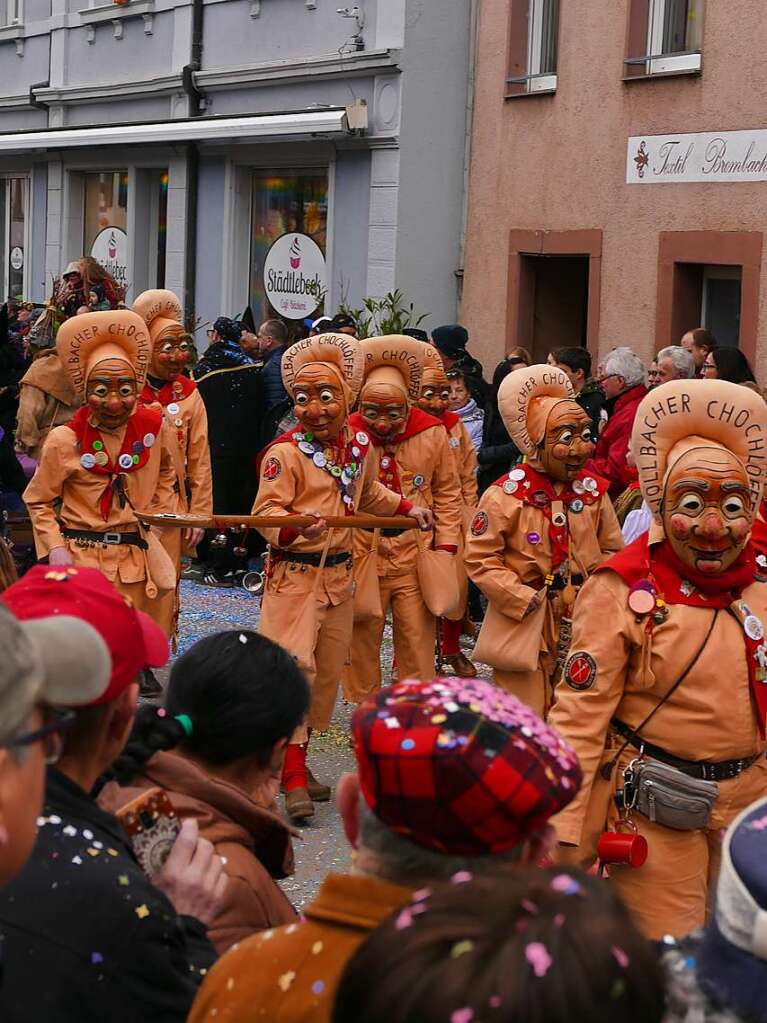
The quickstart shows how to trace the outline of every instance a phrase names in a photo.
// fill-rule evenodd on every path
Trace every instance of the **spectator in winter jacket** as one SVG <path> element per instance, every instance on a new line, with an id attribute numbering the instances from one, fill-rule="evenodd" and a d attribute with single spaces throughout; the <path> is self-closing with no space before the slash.
<path id="1" fill-rule="evenodd" d="M 594 457 L 587 462 L 586 470 L 601 476 L 609 481 L 609 496 L 614 500 L 624 491 L 630 476 L 626 461 L 629 440 L 637 407 L 646 393 L 644 382 L 644 369 L 638 356 L 629 347 L 620 347 L 612 350 L 605 360 L 603 372 L 599 381 L 606 398 L 605 406 L 609 415 L 608 423 L 597 442 Z"/>
<path id="2" fill-rule="evenodd" d="M 692 354 L 681 346 L 669 346 L 660 350 L 656 355 L 658 384 L 663 384 L 675 379 L 690 379 L 696 377 L 696 369 Z"/>
<path id="3" fill-rule="evenodd" d="M 447 375 L 450 382 L 450 400 L 448 405 L 449 409 L 460 417 L 473 445 L 476 451 L 481 446 L 484 420 L 484 412 L 470 395 L 464 375 L 459 370 L 450 370 Z"/>
<path id="4" fill-rule="evenodd" d="M 440 353 L 446 371 L 454 369 L 463 373 L 466 384 L 471 395 L 483 409 L 492 397 L 492 387 L 484 380 L 482 364 L 467 351 L 469 336 L 467 329 L 459 323 L 437 327 L 432 332 L 432 342 Z"/>
<path id="5" fill-rule="evenodd" d="M 263 359 L 263 367 L 261 374 L 263 393 L 263 414 L 267 414 L 273 408 L 286 400 L 288 396 L 282 381 L 281 368 L 281 361 L 288 342 L 288 331 L 286 326 L 280 319 L 270 319 L 261 324 L 257 336 L 260 355 Z"/>
<path id="6" fill-rule="evenodd" d="M 209 926 L 209 936 L 220 953 L 251 934 L 294 922 L 297 914 L 276 881 L 293 873 L 291 830 L 274 808 L 287 743 L 309 708 L 308 682 L 293 658 L 277 644 L 254 632 L 237 630 L 213 634 L 200 640 L 174 662 L 165 696 L 165 708 L 141 707 L 127 747 L 110 772 L 111 781 L 99 795 L 100 806 L 116 812 L 135 797 L 157 785 L 166 791 L 179 817 L 197 819 L 201 836 L 209 840 L 224 864 L 229 881 L 224 898 Z"/>
<path id="7" fill-rule="evenodd" d="M 508 471 L 520 458 L 520 452 L 511 440 L 499 413 L 497 405 L 497 394 L 501 383 L 509 373 L 523 369 L 531 364 L 531 357 L 528 351 L 520 346 L 511 349 L 504 359 L 496 366 L 492 381 L 490 398 L 486 403 L 481 447 L 478 451 L 478 488 L 480 495 L 504 473 Z"/>
<path id="8" fill-rule="evenodd" d="M 575 399 L 591 419 L 592 427 L 592 436 L 595 442 L 599 436 L 600 418 L 605 401 L 605 397 L 599 384 L 591 375 L 592 358 L 590 352 L 584 347 L 566 347 L 555 350 L 553 354 L 555 365 L 566 373 L 572 384 L 575 394 Z"/>

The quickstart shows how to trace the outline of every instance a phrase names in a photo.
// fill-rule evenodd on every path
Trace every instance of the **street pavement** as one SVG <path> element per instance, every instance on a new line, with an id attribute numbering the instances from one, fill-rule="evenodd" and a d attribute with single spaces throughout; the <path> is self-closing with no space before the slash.
<path id="1" fill-rule="evenodd" d="M 313 898 L 321 882 L 328 872 L 344 872 L 350 867 L 350 853 L 335 805 L 332 799 L 329 803 L 315 804 L 316 813 L 312 821 L 300 830 L 300 836 L 295 842 L 296 873 L 285 881 L 281 884 L 293 903 L 299 910 Z M 242 589 L 217 589 L 182 580 L 179 654 L 205 635 L 229 629 L 257 629 L 260 612 L 260 599 Z M 354 770 L 354 758 L 350 743 L 348 727 L 352 709 L 339 694 L 331 726 L 326 733 L 314 733 L 308 759 L 316 777 L 334 788 L 342 773 Z M 385 630 L 382 657 L 386 681 L 392 656 L 391 630 L 388 624 Z M 489 675 L 489 670 L 482 665 L 480 674 Z M 164 681 L 166 672 L 158 673 L 159 680 Z"/>

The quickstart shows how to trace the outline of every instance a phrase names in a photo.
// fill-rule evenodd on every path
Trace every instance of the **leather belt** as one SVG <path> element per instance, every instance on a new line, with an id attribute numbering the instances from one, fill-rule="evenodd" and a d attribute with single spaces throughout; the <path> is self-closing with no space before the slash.
<path id="1" fill-rule="evenodd" d="M 385 528 L 380 530 L 380 534 L 382 537 L 391 538 L 399 537 L 406 532 L 410 532 L 408 530 L 397 528 Z M 363 531 L 372 533 L 375 531 L 371 528 L 365 527 Z"/>
<path id="2" fill-rule="evenodd" d="M 106 546 L 119 545 L 128 545 L 135 546 L 143 550 L 148 548 L 147 542 L 136 532 L 101 532 L 86 530 L 65 528 L 62 532 L 66 538 L 77 540 L 83 540 L 93 543 Z"/>
<path id="3" fill-rule="evenodd" d="M 321 553 L 310 553 L 288 552 L 282 549 L 274 549 L 272 553 L 275 560 L 289 563 L 304 564 L 316 567 L 319 567 L 322 557 Z M 325 560 L 325 567 L 331 567 L 348 562 L 351 564 L 352 558 L 351 552 L 345 551 L 332 554 L 328 554 Z"/>
<path id="4" fill-rule="evenodd" d="M 562 591 L 568 583 L 567 579 L 564 575 L 555 574 L 553 582 L 547 588 L 549 593 L 552 594 Z M 570 579 L 570 584 L 577 587 L 581 586 L 584 581 L 583 575 L 573 574 Z M 545 581 L 543 577 L 538 577 L 538 579 L 533 581 L 529 584 L 532 588 L 541 589 L 544 585 Z"/>
<path id="5" fill-rule="evenodd" d="M 692 761 L 679 758 L 663 749 L 645 741 L 631 728 L 617 719 L 612 719 L 610 726 L 636 749 L 641 750 L 648 756 L 672 767 L 691 777 L 709 781 L 721 781 L 735 778 L 752 765 L 761 754 L 718 762 Z"/>

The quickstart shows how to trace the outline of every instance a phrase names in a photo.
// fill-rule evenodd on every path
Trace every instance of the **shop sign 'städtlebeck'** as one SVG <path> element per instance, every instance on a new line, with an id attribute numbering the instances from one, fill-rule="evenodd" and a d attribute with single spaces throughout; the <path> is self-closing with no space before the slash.
<path id="1" fill-rule="evenodd" d="M 311 237 L 303 234 L 289 233 L 278 238 L 269 249 L 264 264 L 264 290 L 269 301 L 277 313 L 289 319 L 299 320 L 310 316 L 323 301 L 327 288 L 325 259 L 321 249 Z"/>
<path id="2" fill-rule="evenodd" d="M 104 229 L 96 236 L 92 246 L 90 255 L 107 270 L 118 283 L 127 285 L 128 240 L 126 232 L 120 228 L 112 226 Z"/>
<path id="3" fill-rule="evenodd" d="M 637 136 L 628 138 L 626 180 L 629 184 L 687 183 L 694 182 L 718 182 L 722 183 L 767 181 L 767 130 L 757 129 L 752 131 L 736 131 Z"/>

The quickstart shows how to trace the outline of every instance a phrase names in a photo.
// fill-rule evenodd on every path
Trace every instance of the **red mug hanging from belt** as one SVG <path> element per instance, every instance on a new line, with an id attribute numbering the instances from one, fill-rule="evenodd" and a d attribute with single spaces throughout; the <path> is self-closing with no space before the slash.
<path id="1" fill-rule="evenodd" d="M 616 821 L 615 830 L 603 832 L 599 839 L 597 849 L 600 876 L 603 872 L 605 866 L 610 864 L 625 865 L 635 868 L 643 867 L 648 855 L 648 845 L 646 839 L 638 832 L 635 824 L 631 820 L 624 819 Z"/>

